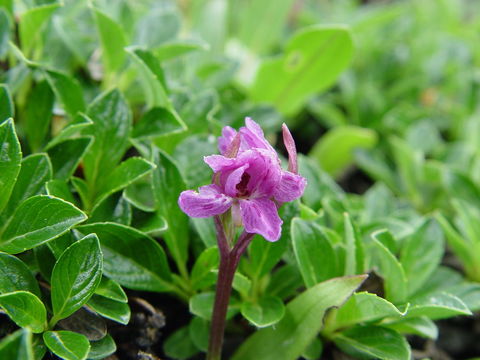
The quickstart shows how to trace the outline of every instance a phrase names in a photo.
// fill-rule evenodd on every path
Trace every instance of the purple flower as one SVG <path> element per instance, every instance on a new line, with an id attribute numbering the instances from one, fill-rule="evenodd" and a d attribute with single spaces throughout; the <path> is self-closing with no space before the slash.
<path id="1" fill-rule="evenodd" d="M 266 139 L 260 126 L 248 117 L 245 126 L 238 131 L 228 126 L 224 128 L 218 144 L 221 155 L 213 155 L 205 157 L 204 161 L 214 170 L 214 184 L 200 187 L 198 192 L 190 190 L 181 193 L 178 202 L 181 209 L 188 215 L 192 217 L 208 217 L 222 214 L 231 209 L 232 216 L 235 223 L 244 226 L 246 232 L 259 234 L 269 241 L 276 241 L 280 238 L 282 221 L 278 215 L 278 208 L 282 203 L 292 201 L 300 197 L 303 193 L 307 181 L 297 174 L 297 166 L 295 145 L 292 137 L 287 127 L 283 124 L 283 138 L 289 157 L 289 171 L 282 170 L 280 161 L 276 152 Z"/>

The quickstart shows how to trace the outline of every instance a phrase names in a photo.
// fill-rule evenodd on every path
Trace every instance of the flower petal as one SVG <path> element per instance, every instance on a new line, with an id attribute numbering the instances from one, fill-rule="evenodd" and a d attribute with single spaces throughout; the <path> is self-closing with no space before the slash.
<path id="1" fill-rule="evenodd" d="M 306 185 L 306 179 L 301 176 L 288 171 L 283 171 L 281 180 L 276 188 L 274 193 L 274 197 L 277 201 L 282 202 L 289 202 L 294 200 L 302 196 Z"/>
<path id="2" fill-rule="evenodd" d="M 272 196 L 281 179 L 281 175 L 282 171 L 277 154 L 273 152 L 263 149 L 254 149 L 243 152 L 239 158 L 239 160 L 248 161 L 249 167 L 246 172 L 251 176 L 247 186 L 248 193 L 253 197 L 257 198 L 264 197 L 268 197 Z"/>
<path id="3" fill-rule="evenodd" d="M 227 170 L 231 170 L 236 167 L 237 162 L 236 158 L 228 158 L 224 156 L 220 155 L 211 155 L 209 156 L 205 156 L 204 158 L 204 162 L 208 164 L 214 172 L 217 172 Z"/>
<path id="4" fill-rule="evenodd" d="M 237 131 L 231 127 L 229 126 L 225 126 L 222 130 L 222 136 L 218 138 L 218 148 L 221 154 L 225 155 L 226 151 L 228 150 L 229 146 L 237 133 Z"/>
<path id="5" fill-rule="evenodd" d="M 225 192 L 228 196 L 235 197 L 237 194 L 237 186 L 240 182 L 245 171 L 249 166 L 250 165 L 246 164 L 242 166 L 241 166 L 230 173 L 227 178 L 225 184 Z"/>
<path id="6" fill-rule="evenodd" d="M 297 155 L 295 143 L 293 138 L 286 124 L 284 122 L 282 125 L 283 141 L 287 151 L 288 155 L 288 170 L 296 175 L 298 172 Z"/>
<path id="7" fill-rule="evenodd" d="M 239 131 L 242 136 L 242 139 L 244 143 L 244 147 L 247 149 L 256 148 L 266 149 L 275 152 L 275 151 L 265 138 L 263 131 L 259 125 L 254 121 L 250 118 L 248 116 L 245 120 L 246 127 L 242 127 Z"/>
<path id="8" fill-rule="evenodd" d="M 275 241 L 280 238 L 282 221 L 278 215 L 277 207 L 273 201 L 266 198 L 258 198 L 256 199 L 243 199 L 239 200 L 240 206 L 240 210 L 245 230 L 250 233 L 257 233 L 263 236 L 267 241 Z"/>
<path id="9" fill-rule="evenodd" d="M 199 188 L 199 193 L 191 190 L 183 191 L 180 195 L 178 203 L 183 212 L 192 217 L 209 217 L 227 212 L 226 211 L 231 207 L 233 199 L 222 193 L 220 187 L 214 184 L 204 186 Z"/>

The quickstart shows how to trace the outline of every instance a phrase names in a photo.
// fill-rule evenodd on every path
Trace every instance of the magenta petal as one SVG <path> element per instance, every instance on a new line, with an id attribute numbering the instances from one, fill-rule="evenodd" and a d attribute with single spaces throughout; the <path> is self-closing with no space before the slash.
<path id="1" fill-rule="evenodd" d="M 245 230 L 250 233 L 257 233 L 263 236 L 267 241 L 275 241 L 280 238 L 282 221 L 278 215 L 277 207 L 273 201 L 266 198 L 258 198 L 256 199 L 243 199 L 239 200 L 241 214 Z"/>
<path id="2" fill-rule="evenodd" d="M 218 146 L 219 150 L 222 155 L 225 155 L 225 152 L 228 150 L 229 146 L 237 133 L 237 131 L 231 127 L 229 126 L 225 126 L 222 130 L 222 136 L 218 138 Z"/>
<path id="3" fill-rule="evenodd" d="M 281 180 L 276 188 L 274 193 L 274 197 L 277 201 L 282 202 L 289 202 L 294 200 L 302 196 L 306 185 L 306 179 L 299 175 L 286 171 L 282 172 L 282 176 Z"/>
<path id="4" fill-rule="evenodd" d="M 183 191 L 180 195 L 178 203 L 183 212 L 192 217 L 209 217 L 221 214 L 227 211 L 231 207 L 233 199 L 221 193 L 221 189 L 216 184 L 204 186 L 199 188 L 199 193 L 191 190 Z"/>
<path id="5" fill-rule="evenodd" d="M 204 162 L 208 164 L 214 172 L 218 172 L 224 170 L 230 170 L 234 168 L 236 163 L 236 158 L 228 158 L 221 155 L 212 155 L 208 156 L 204 156 Z"/>
<path id="6" fill-rule="evenodd" d="M 297 155 L 295 143 L 293 138 L 285 122 L 282 126 L 283 140 L 285 146 L 288 154 L 288 170 L 293 173 L 297 174 L 298 172 Z"/>
<path id="7" fill-rule="evenodd" d="M 245 144 L 246 149 L 256 148 L 265 149 L 275 152 L 275 151 L 265 138 L 263 131 L 259 125 L 254 121 L 248 117 L 245 119 L 246 127 L 242 127 L 239 131 Z"/>
<path id="8" fill-rule="evenodd" d="M 237 195 L 237 191 L 236 186 L 239 184 L 246 169 L 249 167 L 247 163 L 231 172 L 228 176 L 225 183 L 225 193 L 229 196 L 234 197 Z"/>

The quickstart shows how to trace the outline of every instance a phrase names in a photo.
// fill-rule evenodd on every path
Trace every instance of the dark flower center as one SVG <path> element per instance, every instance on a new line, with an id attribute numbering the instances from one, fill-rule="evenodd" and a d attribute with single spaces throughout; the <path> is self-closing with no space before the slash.
<path id="1" fill-rule="evenodd" d="M 250 179 L 250 176 L 247 172 L 243 173 L 241 180 L 236 186 L 237 192 L 237 197 L 245 197 L 249 195 L 249 193 L 247 189 L 247 186 Z"/>

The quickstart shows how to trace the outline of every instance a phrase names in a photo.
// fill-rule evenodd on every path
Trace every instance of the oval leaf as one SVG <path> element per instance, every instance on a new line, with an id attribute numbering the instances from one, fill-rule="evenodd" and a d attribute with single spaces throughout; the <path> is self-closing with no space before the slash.
<path id="1" fill-rule="evenodd" d="M 30 328 L 32 332 L 37 333 L 43 332 L 46 326 L 46 310 L 41 300 L 35 295 L 26 291 L 18 291 L 0 295 L 0 307 L 4 309 L 7 314 L 18 326 Z"/>
<path id="2" fill-rule="evenodd" d="M 20 145 L 14 127 L 13 120 L 10 119 L 0 125 L 0 144 L 3 144 L 0 148 L 0 211 L 3 209 L 9 199 L 18 175 L 20 171 L 22 155 Z"/>
<path id="3" fill-rule="evenodd" d="M 54 354 L 65 360 L 84 360 L 86 359 L 90 349 L 90 344 L 87 338 L 83 335 L 68 331 L 48 331 L 43 334 L 43 338 L 46 345 Z"/>
<path id="4" fill-rule="evenodd" d="M 241 310 L 242 315 L 253 324 L 258 327 L 264 327 L 272 325 L 276 323 L 281 320 L 285 313 L 285 307 L 283 302 L 279 297 L 268 296 L 260 299 L 256 303 L 246 302 L 242 303 Z"/>

